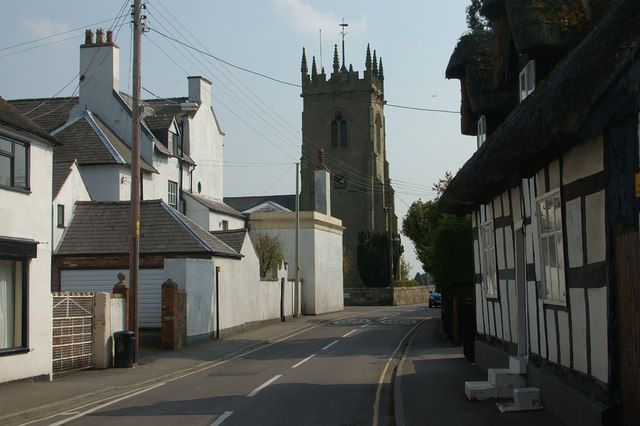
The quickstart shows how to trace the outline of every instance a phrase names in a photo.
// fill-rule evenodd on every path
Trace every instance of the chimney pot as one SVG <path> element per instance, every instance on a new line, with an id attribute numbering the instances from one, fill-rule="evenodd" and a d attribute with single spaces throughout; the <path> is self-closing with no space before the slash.
<path id="1" fill-rule="evenodd" d="M 93 44 L 93 33 L 91 29 L 87 29 L 86 31 L 85 29 L 85 44 Z"/>
<path id="2" fill-rule="evenodd" d="M 112 44 L 113 42 L 113 31 L 109 30 L 108 32 L 107 30 L 107 43 Z"/>
<path id="3" fill-rule="evenodd" d="M 104 34 L 102 29 L 98 29 L 96 32 L 96 44 L 103 44 L 104 42 Z"/>

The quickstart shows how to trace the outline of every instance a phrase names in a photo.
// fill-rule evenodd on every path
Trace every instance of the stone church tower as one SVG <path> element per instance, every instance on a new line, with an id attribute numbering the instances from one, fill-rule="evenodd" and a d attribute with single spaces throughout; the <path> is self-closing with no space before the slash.
<path id="1" fill-rule="evenodd" d="M 324 152 L 325 165 L 331 174 L 331 215 L 340 218 L 345 227 L 344 240 L 345 250 L 351 261 L 350 273 L 345 276 L 345 287 L 363 286 L 357 270 L 357 234 L 363 230 L 386 232 L 389 225 L 393 234 L 397 234 L 397 221 L 394 205 L 394 195 L 389 176 L 389 166 L 386 156 L 384 104 L 384 78 L 382 60 L 377 61 L 375 49 L 372 58 L 369 46 L 367 48 L 364 73 L 362 77 L 350 66 L 345 68 L 344 51 L 341 65 L 336 44 L 334 51 L 333 71 L 328 77 L 322 68 L 319 73 L 313 56 L 310 75 L 304 48 L 301 63 L 303 110 L 302 119 L 301 210 L 314 210 L 314 171 L 319 167 L 317 154 L 321 148 Z"/>

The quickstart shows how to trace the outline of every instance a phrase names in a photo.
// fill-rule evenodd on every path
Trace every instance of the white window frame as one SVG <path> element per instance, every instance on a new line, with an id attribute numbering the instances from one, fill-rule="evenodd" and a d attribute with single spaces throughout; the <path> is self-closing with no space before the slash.
<path id="1" fill-rule="evenodd" d="M 480 251 L 482 266 L 483 285 L 486 298 L 498 298 L 498 286 L 496 256 L 496 250 L 494 226 L 493 220 L 487 220 L 478 227 L 480 245 Z"/>
<path id="2" fill-rule="evenodd" d="M 25 266 L 26 259 L 10 259 L 1 257 L 4 272 L 0 274 L 1 283 L 0 284 L 0 305 L 3 314 L 0 318 L 0 348 L 0 354 L 10 353 L 27 347 L 27 337 L 28 325 L 26 317 L 24 313 L 26 308 L 25 299 L 28 289 L 25 283 L 27 279 L 27 274 Z M 10 269 L 6 269 L 8 265 Z"/>
<path id="3" fill-rule="evenodd" d="M 478 148 L 486 141 L 487 137 L 487 128 L 486 117 L 487 116 L 483 115 L 478 119 L 477 126 L 477 148 Z"/>
<path id="4" fill-rule="evenodd" d="M 536 198 L 535 211 L 538 229 L 539 254 L 537 258 L 541 272 L 541 280 L 544 292 L 543 303 L 565 306 L 567 302 L 564 251 L 563 234 L 562 202 L 559 187 Z M 549 215 L 549 210 L 546 206 L 543 213 L 542 205 L 548 206 L 551 201 L 552 219 Z M 552 246 L 554 251 L 552 255 L 550 250 Z M 553 246 L 548 245 L 553 241 Z"/>
<path id="5" fill-rule="evenodd" d="M 177 182 L 176 182 L 169 180 L 168 183 L 168 194 L 167 201 L 169 205 L 175 209 L 177 209 L 178 198 L 177 196 L 178 186 Z M 174 189 L 173 191 L 171 190 Z"/>
<path id="6" fill-rule="evenodd" d="M 525 66 L 519 75 L 519 97 L 521 102 L 535 90 L 536 73 L 535 72 L 535 61 L 531 60 Z"/>

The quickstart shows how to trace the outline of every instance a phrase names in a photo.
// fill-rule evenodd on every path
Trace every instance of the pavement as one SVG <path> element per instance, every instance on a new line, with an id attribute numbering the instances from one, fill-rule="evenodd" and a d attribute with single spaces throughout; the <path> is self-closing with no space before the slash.
<path id="1" fill-rule="evenodd" d="M 423 324 L 410 339 L 399 364 L 395 379 L 394 399 L 396 425 L 444 425 L 449 426 L 473 424 L 475 426 L 489 425 L 496 426 L 517 424 L 519 426 L 540 425 L 551 426 L 564 424 L 544 410 L 500 414 L 497 408 L 498 401 L 469 401 L 464 394 L 464 381 L 487 381 L 487 373 L 464 358 L 461 347 L 442 340 L 439 335 L 439 321 L 431 321 Z"/>
<path id="2" fill-rule="evenodd" d="M 381 424 L 394 424 L 400 425 L 427 424 L 432 425 L 447 424 L 503 425 L 518 423 L 525 425 L 554 425 L 560 423 L 545 412 L 499 414 L 494 402 L 471 402 L 466 400 L 463 389 L 465 380 L 486 380 L 486 374 L 463 358 L 461 348 L 442 341 L 438 334 L 439 319 L 434 318 L 419 323 L 402 345 L 397 342 L 411 326 L 398 321 L 397 327 L 378 323 L 351 335 L 353 341 L 347 346 L 328 344 L 333 338 L 331 333 L 344 332 L 335 324 L 350 323 L 340 319 L 377 315 L 382 316 L 393 307 L 347 307 L 344 312 L 297 318 L 251 330 L 229 338 L 197 344 L 180 351 L 142 350 L 139 365 L 132 369 L 86 370 L 55 377 L 53 382 L 20 382 L 0 385 L 0 424 L 25 424 L 65 410 L 69 421 L 75 413 L 100 408 L 103 401 L 112 408 L 109 412 L 86 418 L 86 424 L 121 422 L 132 416 L 131 423 L 153 419 L 140 411 L 147 407 L 151 411 L 173 410 L 172 415 L 183 414 L 186 409 L 199 410 L 201 416 L 190 419 L 197 423 L 218 413 L 210 407 L 217 404 L 229 405 L 232 388 L 240 377 L 273 373 L 276 363 L 306 362 L 313 367 L 295 369 L 297 377 L 292 377 L 290 383 L 283 377 L 262 397 L 272 410 L 291 394 L 300 397 L 310 390 L 309 383 L 319 383 L 321 389 L 308 396 L 325 409 L 333 405 L 344 417 L 329 417 L 315 413 L 314 424 L 352 423 L 367 424 L 357 412 L 363 400 L 370 401 L 376 387 L 363 387 L 365 383 L 376 383 L 383 366 L 396 345 L 400 348 L 385 378 L 385 382 L 393 382 L 394 386 L 384 386 L 381 403 Z M 242 417 L 239 409 L 228 422 L 240 424 L 263 424 L 270 416 L 257 405 L 242 404 Z M 319 344 L 330 353 L 327 357 L 318 356 L 311 362 L 306 358 L 299 362 L 297 358 Z M 293 424 L 305 423 L 305 413 L 294 414 L 285 405 L 281 410 Z M 416 306 L 417 310 L 406 312 L 415 318 L 431 316 L 438 311 Z M 202 398 L 193 398 L 187 406 L 173 394 L 191 395 L 195 391 L 202 392 Z M 327 375 L 346 359 L 350 362 L 337 379 Z M 148 403 L 134 402 L 132 396 L 146 391 Z M 380 349 L 383 333 L 390 333 L 388 341 L 391 346 Z M 351 401 L 343 395 L 361 395 L 361 399 Z M 229 360 L 233 362 L 212 370 L 215 366 Z M 165 421 L 178 421 L 178 417 L 164 417 Z M 52 417 L 41 424 L 47 424 L 61 417 Z M 123 399 L 122 403 L 111 405 L 116 399 Z M 394 365 L 398 365 L 397 374 L 393 375 Z M 248 399 L 234 399 L 234 404 Z M 213 390 L 211 379 L 218 383 Z M 221 391 L 222 398 L 213 395 Z"/>

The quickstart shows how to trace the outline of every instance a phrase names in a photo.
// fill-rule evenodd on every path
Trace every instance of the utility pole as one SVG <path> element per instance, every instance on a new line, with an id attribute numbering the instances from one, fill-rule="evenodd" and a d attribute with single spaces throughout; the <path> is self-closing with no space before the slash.
<path id="1" fill-rule="evenodd" d="M 141 69 L 141 43 L 142 27 L 141 0 L 134 0 L 133 11 L 133 29 L 134 33 L 133 54 L 133 89 L 132 112 L 132 139 L 131 186 L 130 257 L 129 266 L 130 300 L 129 322 L 131 330 L 135 333 L 134 355 L 133 360 L 134 364 L 138 363 L 139 346 L 138 311 L 139 279 L 139 249 L 140 227 L 140 115 Z"/>
<path id="2" fill-rule="evenodd" d="M 297 314 L 300 304 L 300 298 L 299 296 L 300 292 L 299 271 L 300 273 L 299 258 L 299 228 L 300 224 L 299 219 L 300 206 L 299 193 L 300 193 L 299 186 L 300 175 L 299 171 L 300 163 L 296 163 L 296 188 L 295 209 L 296 213 L 295 236 L 295 293 L 296 306 L 295 310 Z"/>

